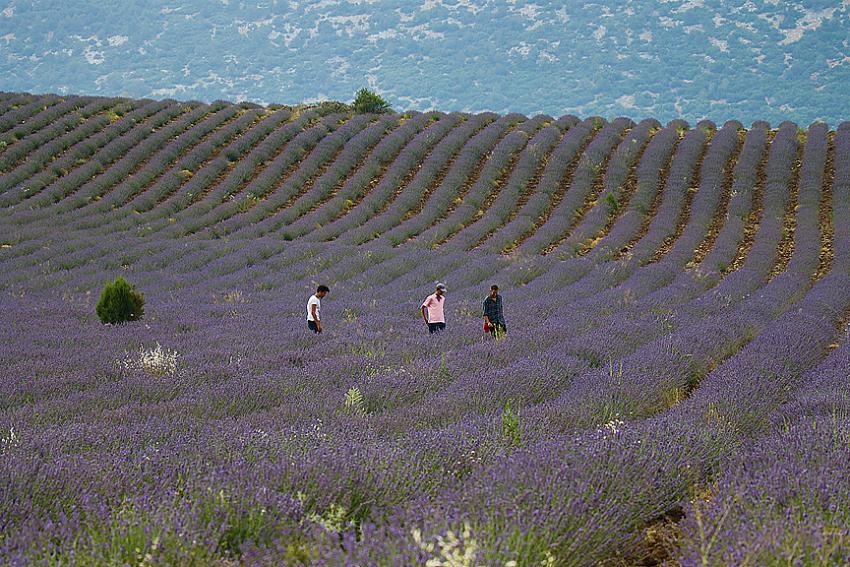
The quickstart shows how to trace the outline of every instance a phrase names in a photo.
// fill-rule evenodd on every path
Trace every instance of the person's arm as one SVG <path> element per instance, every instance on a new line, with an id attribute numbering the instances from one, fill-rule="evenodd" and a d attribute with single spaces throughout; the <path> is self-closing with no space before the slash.
<path id="1" fill-rule="evenodd" d="M 421 307 L 421 311 L 423 319 L 427 325 L 429 322 L 427 317 L 427 313 L 426 306 L 424 303 Z"/>
<path id="2" fill-rule="evenodd" d="M 490 320 L 487 314 L 488 300 L 490 298 L 486 298 L 483 303 L 484 320 L 487 325 L 490 326 L 491 324 Z"/>
<path id="3" fill-rule="evenodd" d="M 316 324 L 317 328 L 317 330 L 321 331 L 321 323 L 317 315 L 317 305 L 312 303 L 311 308 L 311 312 L 313 319 Z"/>

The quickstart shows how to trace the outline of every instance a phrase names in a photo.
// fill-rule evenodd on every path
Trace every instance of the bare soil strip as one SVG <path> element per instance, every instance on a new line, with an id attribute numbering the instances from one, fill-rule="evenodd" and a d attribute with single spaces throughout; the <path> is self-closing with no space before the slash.
<path id="1" fill-rule="evenodd" d="M 712 248 L 727 219 L 731 197 L 731 192 L 734 182 L 734 174 L 737 163 L 743 148 L 747 131 L 742 129 L 738 131 L 738 144 L 725 168 L 720 201 L 718 209 L 709 227 L 706 237 L 697 249 L 691 261 L 687 264 L 685 268 L 693 268 L 701 263 Z"/>
<path id="2" fill-rule="evenodd" d="M 522 235 L 513 243 L 502 251 L 503 254 L 509 254 L 515 250 L 527 239 L 533 235 L 537 227 L 543 226 L 551 216 L 553 212 L 563 200 L 572 183 L 574 176 L 579 164 L 587 149 L 599 133 L 603 126 L 603 122 L 593 122 L 593 132 L 584 141 L 581 147 L 565 171 L 557 190 L 553 195 L 552 199 L 547 209 L 539 216 L 537 221 L 533 227 L 526 233 Z"/>
<path id="3" fill-rule="evenodd" d="M 595 204 L 599 196 L 604 189 L 604 180 L 607 173 L 609 163 L 616 151 L 616 144 L 604 157 L 598 171 L 595 175 L 591 191 L 586 197 L 582 207 L 577 210 L 574 215 L 572 221 L 566 231 L 555 241 L 551 243 L 543 250 L 542 254 L 547 255 L 556 250 L 572 233 Z M 631 129 L 626 129 L 621 133 L 620 140 L 624 139 L 629 133 Z"/>
<path id="4" fill-rule="evenodd" d="M 654 137 L 656 132 L 652 132 L 644 142 L 637 155 L 629 168 L 629 174 L 619 194 L 618 205 L 610 215 L 603 229 L 590 241 L 584 244 L 576 255 L 580 257 L 585 255 L 591 251 L 595 246 L 598 243 L 609 234 L 616 222 L 626 211 L 632 197 L 637 190 L 637 170 L 645 152 Z"/>
<path id="5" fill-rule="evenodd" d="M 523 146 L 511 156 L 506 165 L 499 173 L 493 183 L 493 187 L 490 191 L 490 195 L 494 194 L 498 195 L 507 182 L 514 170 L 518 161 L 526 151 L 534 135 L 540 129 L 546 126 L 542 126 L 527 134 L 527 138 Z M 477 213 L 473 218 L 453 229 L 450 234 L 441 239 L 440 241 L 433 245 L 433 249 L 441 246 L 450 240 L 463 229 L 479 220 L 485 214 L 487 206 L 480 208 Z M 489 203 L 489 200 L 484 201 Z"/>
<path id="6" fill-rule="evenodd" d="M 671 167 L 679 146 L 684 135 L 680 135 L 679 139 L 673 147 L 666 164 L 659 174 L 659 179 L 658 190 L 655 195 L 651 204 L 644 217 L 639 230 L 631 240 L 612 257 L 612 260 L 616 261 L 621 259 L 629 253 L 634 247 L 648 233 L 649 228 L 661 205 L 665 188 L 667 184 Z"/>
<path id="7" fill-rule="evenodd" d="M 819 222 L 821 229 L 821 243 L 819 264 L 814 276 L 815 280 L 819 279 L 831 270 L 834 257 L 834 236 L 833 199 L 833 187 L 835 176 L 835 132 L 829 132 L 828 137 L 827 155 L 823 180 L 819 213 Z"/>
<path id="8" fill-rule="evenodd" d="M 769 131 L 764 154 L 757 168 L 756 184 L 753 190 L 752 206 L 743 230 L 743 237 L 736 256 L 727 268 L 725 273 L 733 272 L 740 268 L 746 259 L 755 241 L 755 236 L 758 231 L 763 212 L 763 203 L 766 180 L 766 169 L 771 149 L 771 145 L 776 134 L 776 130 Z"/>
<path id="9" fill-rule="evenodd" d="M 411 182 L 421 169 L 423 165 L 430 157 L 452 133 L 466 123 L 469 117 L 463 117 L 458 123 L 428 149 L 421 159 L 419 164 L 406 173 L 396 188 L 391 197 L 382 204 L 373 216 L 377 217 L 385 213 L 402 193 Z M 440 171 L 440 179 L 445 176 L 445 168 Z M 457 156 L 463 148 L 461 147 L 453 156 L 453 158 Z M 481 130 L 475 130 L 472 135 Z M 361 197 L 358 202 L 363 200 Z"/>
<path id="10" fill-rule="evenodd" d="M 527 122 L 524 120 L 513 124 L 503 132 L 501 134 L 496 142 L 485 155 L 481 158 L 476 167 L 466 179 L 452 203 L 436 218 L 432 221 L 431 226 L 436 226 L 449 216 L 463 200 L 466 195 L 472 188 L 483 172 L 485 164 L 491 159 L 494 152 L 505 139 L 508 135 Z M 419 235 L 413 235 L 406 240 L 415 239 Z"/>
<path id="11" fill-rule="evenodd" d="M 797 224 L 796 212 L 799 206 L 799 194 L 802 160 L 805 148 L 805 133 L 801 133 L 795 160 L 792 166 L 791 178 L 789 188 L 789 197 L 784 217 L 782 235 L 777 251 L 777 260 L 769 276 L 768 281 L 783 272 L 787 267 L 794 250 L 794 235 Z"/>

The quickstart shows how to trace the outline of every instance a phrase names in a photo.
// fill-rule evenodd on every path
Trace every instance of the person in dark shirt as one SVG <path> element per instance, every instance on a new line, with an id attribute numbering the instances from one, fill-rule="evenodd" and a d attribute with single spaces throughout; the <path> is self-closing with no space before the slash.
<path id="1" fill-rule="evenodd" d="M 499 288 L 495 284 L 491 286 L 490 293 L 483 303 L 483 309 L 484 325 L 485 331 L 489 331 L 494 338 L 502 338 L 507 332 L 502 305 L 502 298 L 498 292 Z"/>

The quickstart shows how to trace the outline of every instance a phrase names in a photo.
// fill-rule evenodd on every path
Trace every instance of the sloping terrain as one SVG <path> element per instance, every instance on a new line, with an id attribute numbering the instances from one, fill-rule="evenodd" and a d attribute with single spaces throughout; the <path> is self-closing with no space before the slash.
<path id="1" fill-rule="evenodd" d="M 850 125 L 725 124 L 462 113 L 353 114 L 343 105 L 277 107 L 1 93 L 0 115 L 0 563 L 66 565 L 128 564 L 651 565 L 667 560 L 689 565 L 850 562 L 850 495 L 847 490 L 850 395 Z M 146 317 L 128 325 L 102 326 L 93 312 L 103 282 L 122 274 L 146 295 Z M 481 303 L 493 282 L 501 286 L 509 335 L 501 341 L 482 336 Z M 418 308 L 438 280 L 447 283 L 447 330 L 430 337 Z M 303 306 L 318 284 L 328 284 L 321 337 L 307 333 Z"/>
<path id="2" fill-rule="evenodd" d="M 388 4 L 361 0 L 283 1 L 136 0 L 59 2 L 48 0 L 8 0 L 0 10 L 0 72 L 5 90 L 94 94 L 116 96 L 293 103 L 326 99 L 345 100 L 366 83 L 399 110 L 429 109 L 589 115 L 652 116 L 662 121 L 736 118 L 746 123 L 760 118 L 777 124 L 791 115 L 801 122 L 824 120 L 834 124 L 850 115 L 850 102 L 846 96 L 850 70 L 846 33 L 850 23 L 850 4 L 841 1 L 755 0 L 744 2 L 708 2 L 701 0 L 540 0 L 528 3 L 487 0 L 396 0 Z"/>

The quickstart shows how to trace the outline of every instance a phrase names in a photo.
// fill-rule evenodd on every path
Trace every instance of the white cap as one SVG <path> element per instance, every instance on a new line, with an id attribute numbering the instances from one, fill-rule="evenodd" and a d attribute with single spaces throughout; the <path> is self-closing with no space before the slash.
<path id="1" fill-rule="evenodd" d="M 445 284 L 441 283 L 439 283 L 436 285 L 436 289 L 438 289 L 444 292 L 448 291 L 447 290 Z"/>

